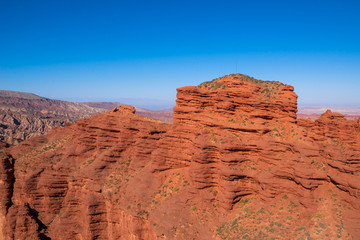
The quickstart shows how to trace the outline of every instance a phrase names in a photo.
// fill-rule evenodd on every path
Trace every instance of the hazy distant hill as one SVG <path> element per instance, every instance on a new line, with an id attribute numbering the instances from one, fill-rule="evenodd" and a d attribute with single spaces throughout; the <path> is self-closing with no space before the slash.
<path id="1" fill-rule="evenodd" d="M 11 91 L 5 90 L 0 90 L 0 96 L 3 97 L 19 98 L 24 99 L 41 99 L 44 97 L 41 97 L 32 93 L 20 92 Z"/>
<path id="2" fill-rule="evenodd" d="M 91 107 L 104 109 L 109 110 L 110 110 L 122 104 L 118 102 L 82 102 L 82 103 L 87 105 Z"/>
<path id="3" fill-rule="evenodd" d="M 150 118 L 162 121 L 168 123 L 172 123 L 173 115 L 172 109 L 168 109 L 160 111 L 154 111 L 146 109 L 135 107 L 136 111 L 136 114 L 139 115 Z M 121 103 L 115 102 L 84 102 L 84 104 L 85 104 L 92 107 L 106 109 L 106 110 L 110 110 L 120 105 L 121 105 Z"/>
<path id="4" fill-rule="evenodd" d="M 168 110 L 157 111 L 153 111 L 145 109 L 139 108 L 135 108 L 136 110 L 136 114 L 142 116 L 158 120 L 168 123 L 172 123 L 173 117 L 173 112 Z"/>
<path id="5" fill-rule="evenodd" d="M 327 109 L 331 109 L 334 112 L 339 112 L 345 115 L 345 119 L 346 118 L 350 120 L 357 120 L 360 116 L 360 106 L 356 107 L 350 107 L 346 106 L 340 107 L 336 107 L 316 106 L 299 106 L 298 108 L 298 112 L 297 114 L 298 118 L 309 118 L 313 120 L 315 120 L 319 118 Z"/>
<path id="6" fill-rule="evenodd" d="M 44 98 L 31 93 L 16 92 L 8 91 L 0 91 L 0 140 L 10 144 L 16 144 L 31 137 L 47 133 L 49 129 L 55 126 L 64 126 L 66 122 L 74 122 L 82 118 L 106 111 L 104 109 L 94 108 L 82 103 L 69 102 Z"/>

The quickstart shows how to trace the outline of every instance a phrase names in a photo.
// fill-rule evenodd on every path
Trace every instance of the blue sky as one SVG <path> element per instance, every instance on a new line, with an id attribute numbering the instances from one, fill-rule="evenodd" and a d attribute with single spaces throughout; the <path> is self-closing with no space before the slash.
<path id="1" fill-rule="evenodd" d="M 294 86 L 301 105 L 360 105 L 360 1 L 320 1 L 314 0 L 288 1 L 190 1 L 186 0 L 178 1 L 82 1 L 68 0 L 40 1 L 0 0 L 0 89 L 30 92 L 50 98 L 78 101 L 121 101 L 151 108 L 162 108 L 173 104 L 176 97 L 176 88 L 188 85 L 197 85 L 202 82 L 237 71 L 264 80 L 277 80 Z"/>

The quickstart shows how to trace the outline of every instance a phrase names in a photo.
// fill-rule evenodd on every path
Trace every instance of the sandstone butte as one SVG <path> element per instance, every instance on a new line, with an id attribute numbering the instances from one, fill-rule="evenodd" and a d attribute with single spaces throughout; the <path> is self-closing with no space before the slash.
<path id="1" fill-rule="evenodd" d="M 168 124 L 136 115 L 133 107 L 123 105 L 107 112 L 84 119 L 63 128 L 54 128 L 46 136 L 38 136 L 10 148 L 2 147 L 0 167 L 0 239 L 124 239 L 128 240 L 143 239 L 360 239 L 360 121 L 345 120 L 342 114 L 328 111 L 315 121 L 296 118 L 297 98 L 293 87 L 279 82 L 258 80 L 241 74 L 233 74 L 194 86 L 178 88 L 173 124 Z"/>

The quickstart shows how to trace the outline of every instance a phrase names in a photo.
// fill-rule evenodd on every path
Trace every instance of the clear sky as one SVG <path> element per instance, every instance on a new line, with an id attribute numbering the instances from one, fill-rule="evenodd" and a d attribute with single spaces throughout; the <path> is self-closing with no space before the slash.
<path id="1" fill-rule="evenodd" d="M 189 0 L 146 1 L 128 0 L 109 1 L 73 0 L 30 0 L 0 0 L 0 89 L 31 92 L 45 97 L 76 101 L 121 101 L 151 108 L 162 108 L 173 104 L 176 97 L 176 88 L 188 85 L 194 85 L 231 73 L 239 72 L 264 80 L 277 80 L 294 86 L 301 105 L 360 105 L 360 1 L 332 0 L 237 1 Z"/>

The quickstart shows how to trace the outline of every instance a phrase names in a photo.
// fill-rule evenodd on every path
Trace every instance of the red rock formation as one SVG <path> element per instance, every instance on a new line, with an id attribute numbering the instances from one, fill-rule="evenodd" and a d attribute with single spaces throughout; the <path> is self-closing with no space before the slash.
<path id="1" fill-rule="evenodd" d="M 0 226 L 4 239 L 211 239 L 256 238 L 260 239 L 279 238 L 359 239 L 360 193 L 360 122 L 346 120 L 343 115 L 328 111 L 315 121 L 296 118 L 297 106 L 297 96 L 292 87 L 278 82 L 261 81 L 239 74 L 222 77 L 202 84 L 197 87 L 178 88 L 177 104 L 174 110 L 174 121 L 172 125 L 134 115 L 134 107 L 121 106 L 105 113 L 81 120 L 67 127 L 54 129 L 46 136 L 34 138 L 10 149 L 3 148 L 0 170 L 0 180 L 4 182 L 0 190 Z"/>

